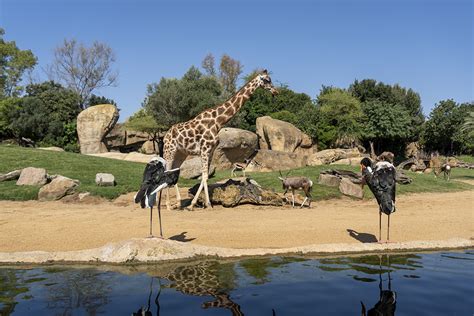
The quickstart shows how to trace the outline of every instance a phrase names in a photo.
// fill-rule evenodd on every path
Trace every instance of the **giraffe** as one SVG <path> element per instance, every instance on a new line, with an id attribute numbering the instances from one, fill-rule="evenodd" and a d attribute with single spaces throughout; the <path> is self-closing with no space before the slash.
<path id="1" fill-rule="evenodd" d="M 241 88 L 238 92 L 227 101 L 212 108 L 205 110 L 189 121 L 176 124 L 169 129 L 164 138 L 164 154 L 163 158 L 167 161 L 167 170 L 179 168 L 188 155 L 193 155 L 200 156 L 201 162 L 201 170 L 202 174 L 200 186 L 188 209 L 192 210 L 196 203 L 203 188 L 205 195 L 205 207 L 212 206 L 210 201 L 207 182 L 209 167 L 213 153 L 218 143 L 218 132 L 240 109 L 243 105 L 251 96 L 257 88 L 261 87 L 269 91 L 275 96 L 278 92 L 272 85 L 271 79 L 266 70 L 264 70 Z M 177 202 L 177 207 L 181 208 L 181 198 L 177 184 L 175 185 Z M 167 189 L 167 209 L 170 210 L 170 206 L 169 189 Z"/>

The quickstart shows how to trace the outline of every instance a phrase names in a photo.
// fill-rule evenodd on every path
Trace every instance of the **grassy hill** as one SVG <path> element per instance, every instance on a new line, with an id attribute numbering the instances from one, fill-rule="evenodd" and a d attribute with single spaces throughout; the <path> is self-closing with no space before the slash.
<path id="1" fill-rule="evenodd" d="M 136 191 L 139 187 L 145 165 L 140 163 L 95 157 L 65 152 L 56 152 L 13 146 L 0 145 L 0 173 L 5 173 L 17 169 L 28 167 L 38 167 L 45 168 L 50 175 L 59 174 L 74 179 L 78 179 L 81 183 L 77 190 L 112 199 L 124 193 Z M 399 194 L 422 192 L 441 192 L 465 190 L 473 190 L 474 186 L 456 181 L 445 182 L 442 178 L 435 179 L 432 174 L 424 175 L 407 172 L 407 174 L 415 180 L 409 185 L 398 185 Z M 332 198 L 342 196 L 337 189 L 316 184 L 320 172 L 331 168 L 358 171 L 357 167 L 343 166 L 318 166 L 316 167 L 307 167 L 293 170 L 289 176 L 303 175 L 310 177 L 315 184 L 313 188 L 313 195 L 316 200 Z M 14 181 L 0 182 L 0 200 L 25 200 L 36 199 L 40 187 L 22 186 L 16 186 Z M 250 174 L 258 183 L 267 188 L 272 188 L 282 193 L 281 183 L 278 179 L 278 171 L 270 173 L 256 173 Z M 95 183 L 95 174 L 100 172 L 112 173 L 115 177 L 117 183 L 116 187 L 98 187 Z M 474 170 L 458 169 L 454 168 L 452 174 L 452 180 L 461 179 L 474 179 Z M 218 171 L 214 177 L 208 182 L 212 183 L 230 177 L 230 171 Z M 199 182 L 198 180 L 190 180 L 180 179 L 179 185 L 189 187 Z M 365 197 L 372 197 L 367 187 Z"/>

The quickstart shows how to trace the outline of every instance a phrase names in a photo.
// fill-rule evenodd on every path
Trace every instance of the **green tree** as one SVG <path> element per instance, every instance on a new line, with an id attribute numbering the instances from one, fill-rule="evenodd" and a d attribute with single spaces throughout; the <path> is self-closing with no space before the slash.
<path id="1" fill-rule="evenodd" d="M 149 140 L 153 141 L 154 151 L 159 150 L 160 156 L 163 156 L 163 142 L 164 132 L 170 127 L 166 125 L 159 125 L 151 114 L 147 113 L 147 112 L 143 107 L 129 118 L 127 120 L 124 125 L 126 130 L 143 132 L 148 134 Z M 158 143 L 158 148 L 155 148 L 155 143 Z"/>
<path id="2" fill-rule="evenodd" d="M 32 70 L 37 63 L 37 59 L 30 50 L 20 50 L 14 41 L 9 42 L 4 40 L 3 35 L 5 34 L 4 29 L 0 28 L 0 99 L 7 97 L 14 97 L 20 95 L 23 90 L 23 88 L 20 83 L 25 72 Z"/>
<path id="3" fill-rule="evenodd" d="M 21 104 L 21 98 L 15 97 L 10 97 L 8 98 L 0 99 L 0 139 L 2 139 L 14 137 L 13 131 L 11 127 L 11 122 L 13 118 L 13 113 L 18 109 Z"/>
<path id="4" fill-rule="evenodd" d="M 143 105 L 147 113 L 153 116 L 159 126 L 165 126 L 168 128 L 174 124 L 185 121 L 190 119 L 205 109 L 213 106 L 222 101 L 222 88 L 217 79 L 209 76 L 205 76 L 193 65 L 181 79 L 172 79 L 162 78 L 159 83 L 150 84 L 147 88 L 147 95 L 144 101 Z"/>
<path id="5" fill-rule="evenodd" d="M 413 124 L 409 112 L 403 107 L 399 105 L 394 105 L 376 100 L 373 100 L 362 103 L 362 110 L 364 114 L 363 121 L 363 138 L 364 140 L 373 142 L 375 149 L 379 152 L 386 150 L 390 150 L 396 153 L 402 152 L 406 141 L 412 134 Z"/>
<path id="6" fill-rule="evenodd" d="M 256 127 L 256 119 L 261 116 L 270 115 L 284 111 L 292 113 L 297 117 L 301 109 L 312 102 L 311 98 L 307 95 L 303 93 L 297 93 L 286 87 L 278 88 L 279 95 L 273 96 L 268 91 L 261 89 L 257 89 L 248 101 L 244 105 L 240 111 L 229 124 L 236 127 L 248 130 L 255 131 Z M 278 116 L 283 114 L 274 114 Z M 297 121 L 301 121 L 298 117 Z"/>
<path id="7" fill-rule="evenodd" d="M 208 76 L 216 78 L 222 86 L 225 97 L 228 97 L 236 92 L 237 82 L 239 77 L 242 72 L 243 64 L 242 66 L 241 62 L 233 58 L 226 54 L 221 57 L 219 64 L 219 72 L 216 71 L 215 60 L 214 56 L 212 54 L 208 54 L 203 60 L 201 64 L 202 67 Z"/>
<path id="8" fill-rule="evenodd" d="M 65 88 L 58 84 L 50 81 L 38 84 L 31 84 L 26 87 L 26 94 L 12 110 L 8 115 L 10 122 L 10 127 L 13 135 L 18 138 L 23 137 L 29 138 L 44 145 L 49 145 L 60 146 L 67 150 L 75 151 L 78 149 L 77 144 L 77 136 L 75 130 L 76 119 L 79 112 L 77 105 L 79 101 L 79 97 L 75 92 Z"/>
<path id="9" fill-rule="evenodd" d="M 361 126 L 362 114 L 360 101 L 345 90 L 337 88 L 331 88 L 329 89 L 324 89 L 317 99 L 317 104 L 320 110 L 321 121 L 319 127 L 324 139 L 319 140 L 323 146 L 334 145 L 338 147 L 352 147 L 356 145 L 361 137 L 362 128 Z"/>
<path id="10" fill-rule="evenodd" d="M 447 154 L 461 153 L 467 151 L 472 151 L 474 146 L 472 136 L 462 130 L 465 119 L 474 109 L 474 103 L 457 104 L 454 100 L 450 99 L 441 101 L 434 107 L 430 114 L 428 119 L 425 124 L 422 136 L 423 143 L 428 150 L 436 150 L 442 153 Z"/>
<path id="11" fill-rule="evenodd" d="M 109 99 L 103 96 L 98 96 L 94 94 L 93 94 L 88 98 L 87 103 L 87 107 L 103 104 L 108 104 L 117 105 L 115 101 L 111 99 Z"/>
<path id="12" fill-rule="evenodd" d="M 411 129 L 412 134 L 407 137 L 411 140 L 419 139 L 418 138 L 421 131 L 421 126 L 424 121 L 424 117 L 422 111 L 420 95 L 411 89 L 407 89 L 396 84 L 392 86 L 372 79 L 365 79 L 361 81 L 355 80 L 353 84 L 350 85 L 349 90 L 352 94 L 362 102 L 374 101 L 383 102 L 391 106 L 399 106 L 406 110 L 410 116 L 412 124 L 415 128 Z"/>

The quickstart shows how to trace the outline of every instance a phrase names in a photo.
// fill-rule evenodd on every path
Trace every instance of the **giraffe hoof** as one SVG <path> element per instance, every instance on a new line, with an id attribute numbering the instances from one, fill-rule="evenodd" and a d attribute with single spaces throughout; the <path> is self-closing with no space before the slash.
<path id="1" fill-rule="evenodd" d="M 194 211 L 193 207 L 189 206 L 184 208 L 186 209 L 184 210 L 190 211 Z"/>

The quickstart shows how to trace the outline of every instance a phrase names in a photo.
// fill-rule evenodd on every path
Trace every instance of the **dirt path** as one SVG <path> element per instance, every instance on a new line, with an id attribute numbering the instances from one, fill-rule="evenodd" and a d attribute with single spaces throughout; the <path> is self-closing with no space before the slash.
<path id="1" fill-rule="evenodd" d="M 258 248 L 263 247 L 274 248 L 291 247 L 315 244 L 342 243 L 357 243 L 374 241 L 378 231 L 378 214 L 375 200 L 366 200 L 360 201 L 344 198 L 335 200 L 314 202 L 312 209 L 293 209 L 289 207 L 269 207 L 241 206 L 237 208 L 225 208 L 217 206 L 210 210 L 184 211 L 162 211 L 165 237 L 202 245 L 236 248 Z M 107 243 L 130 239 L 136 237 L 146 237 L 148 233 L 149 211 L 143 210 L 130 202 L 133 194 L 119 198 L 114 202 L 101 202 L 86 204 L 29 201 L 25 202 L 0 201 L 0 252 L 28 251 L 33 250 L 56 251 L 76 250 L 100 247 Z M 473 191 L 451 193 L 428 193 L 401 196 L 397 202 L 397 212 L 391 216 L 391 239 L 395 241 L 434 240 L 442 240 L 456 237 L 473 239 L 474 224 Z M 383 215 L 383 237 L 385 234 L 387 217 Z M 158 234 L 159 224 L 155 221 L 154 231 Z"/>

